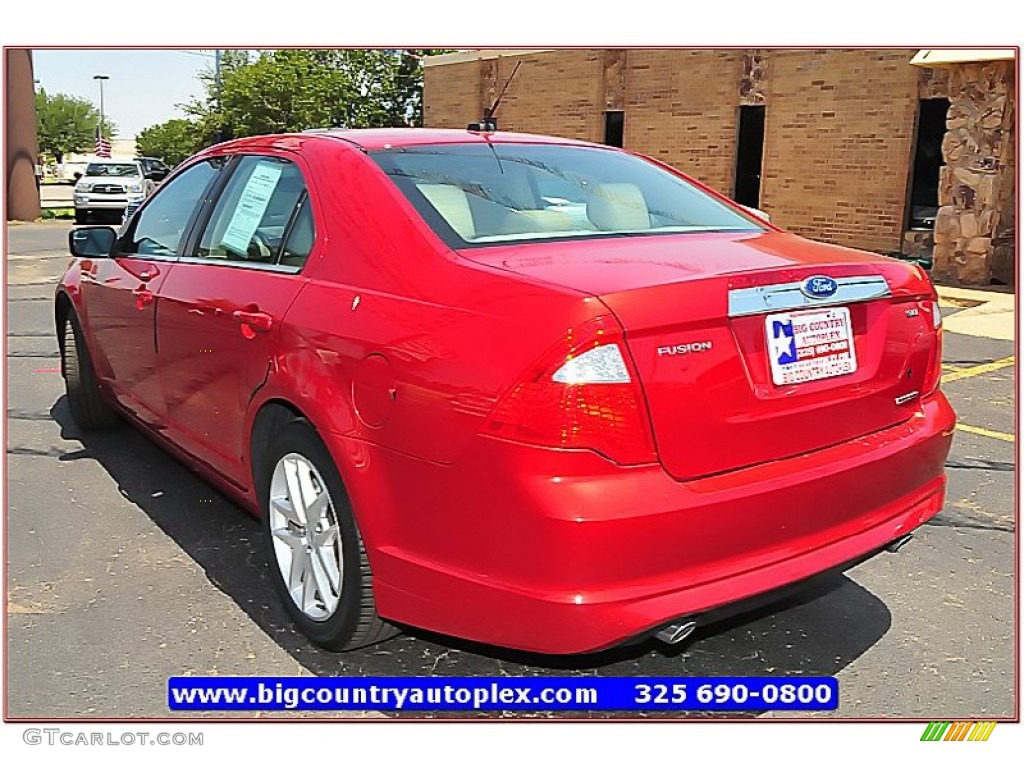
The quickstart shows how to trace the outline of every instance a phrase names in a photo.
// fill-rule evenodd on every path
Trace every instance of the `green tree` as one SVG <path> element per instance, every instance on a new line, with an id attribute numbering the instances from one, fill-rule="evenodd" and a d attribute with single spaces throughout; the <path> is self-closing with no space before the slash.
<path id="1" fill-rule="evenodd" d="M 92 152 L 100 113 L 91 101 L 59 93 L 51 95 L 41 88 L 36 95 L 37 133 L 40 152 L 52 155 L 58 163 L 62 162 L 65 154 L 77 152 Z M 103 123 L 105 137 L 109 138 L 116 133 L 116 125 L 105 117 Z"/>
<path id="2" fill-rule="evenodd" d="M 187 112 L 195 118 L 203 141 L 209 143 L 224 135 L 237 137 L 269 133 L 298 131 L 318 127 L 375 127 L 417 125 L 422 124 L 422 79 L 421 56 L 435 51 L 418 50 L 314 49 L 264 51 L 252 57 L 235 51 L 223 54 L 219 91 L 211 71 L 203 75 L 206 97 L 185 107 Z"/>
<path id="3" fill-rule="evenodd" d="M 161 158 L 170 165 L 176 165 L 196 152 L 203 146 L 197 124 L 189 119 L 176 118 L 144 128 L 136 137 L 137 151 L 139 155 Z"/>
<path id="4" fill-rule="evenodd" d="M 445 49 L 407 49 L 399 52 L 399 61 L 395 79 L 395 88 L 397 96 L 393 114 L 395 120 L 394 125 L 406 124 L 415 127 L 423 127 L 423 80 L 422 61 L 424 57 L 451 52 Z"/>

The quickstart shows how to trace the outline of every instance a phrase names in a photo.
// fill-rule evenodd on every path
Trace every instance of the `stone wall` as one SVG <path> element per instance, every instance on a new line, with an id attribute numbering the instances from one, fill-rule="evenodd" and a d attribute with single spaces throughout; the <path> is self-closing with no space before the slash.
<path id="1" fill-rule="evenodd" d="M 765 91 L 767 80 L 767 60 L 762 51 L 753 51 L 743 55 L 743 74 L 739 87 L 740 105 L 745 106 L 756 106 L 765 104 Z"/>
<path id="2" fill-rule="evenodd" d="M 994 282 L 1012 283 L 1014 260 L 1014 91 L 1012 62 L 997 61 L 954 65 L 949 69 L 948 84 L 950 107 L 947 118 L 947 130 L 942 146 L 944 165 L 940 171 L 939 210 L 936 218 L 933 274 L 937 280 L 957 284 L 986 285 Z"/>

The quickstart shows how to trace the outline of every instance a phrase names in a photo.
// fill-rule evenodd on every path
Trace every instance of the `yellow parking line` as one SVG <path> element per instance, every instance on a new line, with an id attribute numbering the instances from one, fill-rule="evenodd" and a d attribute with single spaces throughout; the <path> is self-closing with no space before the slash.
<path id="1" fill-rule="evenodd" d="M 957 424 L 956 427 L 957 430 L 969 433 L 1011 442 L 1015 442 L 1015 436 L 1012 434 L 1000 432 L 962 424 Z"/>
<path id="2" fill-rule="evenodd" d="M 1006 367 L 1014 365 L 1015 361 L 1014 355 L 1005 358 L 991 362 L 959 369 L 946 374 L 942 376 L 942 383 L 946 383 L 987 373 Z"/>

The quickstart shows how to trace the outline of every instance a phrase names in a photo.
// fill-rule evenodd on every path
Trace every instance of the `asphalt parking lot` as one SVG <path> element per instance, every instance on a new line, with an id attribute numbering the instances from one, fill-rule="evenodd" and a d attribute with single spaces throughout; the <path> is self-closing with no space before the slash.
<path id="1" fill-rule="evenodd" d="M 786 602 L 700 630 L 678 650 L 653 643 L 584 657 L 552 658 L 498 650 L 413 630 L 374 648 L 338 655 L 320 651 L 293 630 L 271 587 L 258 524 L 130 427 L 97 437 L 81 435 L 71 419 L 63 394 L 51 304 L 54 284 L 68 261 L 65 250 L 68 223 L 10 225 L 8 229 L 6 321 L 7 431 L 7 715 L 14 718 L 165 717 L 168 675 L 737 675 L 814 674 L 838 676 L 842 698 L 838 716 L 962 719 L 1014 716 L 1014 631 L 1015 506 L 1014 343 L 1007 338 L 946 332 L 944 388 L 958 413 L 960 425 L 948 464 L 949 490 L 946 508 L 897 554 L 883 554 Z M 948 319 L 970 310 L 977 300 L 961 299 L 943 308 Z"/>

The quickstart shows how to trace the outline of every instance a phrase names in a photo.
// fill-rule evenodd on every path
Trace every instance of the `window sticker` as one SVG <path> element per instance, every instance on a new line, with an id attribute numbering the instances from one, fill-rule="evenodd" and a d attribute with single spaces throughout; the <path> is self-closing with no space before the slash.
<path id="1" fill-rule="evenodd" d="M 253 170 L 240 196 L 238 203 L 221 240 L 224 247 L 242 256 L 246 255 L 253 236 L 263 218 L 275 189 L 282 173 L 282 165 L 260 162 Z"/>

